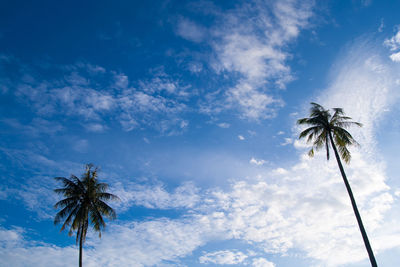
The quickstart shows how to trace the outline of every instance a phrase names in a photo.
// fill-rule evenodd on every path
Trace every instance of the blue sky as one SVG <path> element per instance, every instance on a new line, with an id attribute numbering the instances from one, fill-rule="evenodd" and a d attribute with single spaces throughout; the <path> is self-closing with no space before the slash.
<path id="1" fill-rule="evenodd" d="M 52 177 L 82 174 L 87 162 L 101 167 L 100 177 L 122 201 L 111 203 L 118 213 L 118 219 L 109 223 L 101 239 L 89 232 L 85 246 L 84 261 L 85 266 L 249 266 L 261 267 L 310 266 L 368 266 L 368 260 L 350 203 L 335 162 L 326 160 L 323 151 L 311 159 L 307 156 L 308 146 L 296 139 L 301 130 L 296 124 L 297 119 L 307 116 L 310 102 L 318 102 L 327 108 L 342 107 L 349 116 L 365 125 L 360 129 L 349 129 L 361 146 L 351 148 L 352 160 L 345 168 L 354 191 L 379 266 L 400 266 L 400 197 L 399 164 L 400 36 L 399 3 L 395 1 L 286 1 L 70 1 L 3 1 L 0 5 L 0 239 L 0 266 L 72 266 L 78 263 L 78 250 L 73 239 L 53 225 L 54 204 L 59 198 L 51 191 L 58 186 Z"/>

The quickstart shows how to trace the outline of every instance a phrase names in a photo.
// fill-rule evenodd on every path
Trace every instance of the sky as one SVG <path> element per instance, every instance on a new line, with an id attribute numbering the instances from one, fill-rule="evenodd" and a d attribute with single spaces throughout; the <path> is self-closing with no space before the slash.
<path id="1" fill-rule="evenodd" d="M 108 203 L 117 211 L 117 219 L 109 222 L 101 238 L 91 230 L 84 245 L 84 266 L 179 266 L 330 267 L 337 266 L 356 267 L 369 266 L 369 261 L 345 187 L 334 159 L 327 161 L 324 150 L 308 158 L 309 145 L 297 139 L 301 129 L 295 121 L 309 115 L 310 102 L 318 102 L 326 108 L 343 108 L 346 114 L 364 125 L 348 129 L 361 146 L 350 147 L 352 161 L 344 166 L 379 266 L 400 266 L 400 188 L 398 156 L 400 135 L 400 2 L 370 0 L 326 1 L 291 0 L 251 1 L 37 1 L 3 0 L 0 7 L 0 266 L 73 266 L 78 264 L 78 248 L 73 237 L 52 222 L 57 211 L 52 207 L 61 198 L 52 191 L 61 186 L 53 177 L 81 176 L 88 162 L 100 168 L 99 180 L 110 185 L 109 191 L 120 197 L 120 201 Z"/>

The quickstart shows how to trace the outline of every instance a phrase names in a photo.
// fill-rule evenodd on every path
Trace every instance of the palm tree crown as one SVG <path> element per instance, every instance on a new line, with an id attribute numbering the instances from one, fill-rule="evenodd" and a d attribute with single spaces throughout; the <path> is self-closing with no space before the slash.
<path id="1" fill-rule="evenodd" d="M 63 177 L 56 177 L 55 179 L 63 183 L 63 188 L 53 190 L 58 194 L 63 195 L 65 198 L 57 202 L 53 207 L 62 209 L 56 214 L 54 221 L 55 225 L 65 219 L 60 231 L 65 230 L 66 226 L 70 227 L 69 233 L 70 237 L 74 231 L 77 231 L 76 242 L 80 241 L 80 255 L 79 266 L 82 266 L 82 245 L 85 240 L 88 227 L 90 223 L 94 230 L 99 233 L 99 237 L 101 237 L 101 232 L 106 226 L 103 216 L 113 219 L 116 219 L 116 212 L 104 201 L 118 199 L 118 197 L 107 192 L 108 185 L 104 183 L 100 183 L 97 178 L 98 172 L 97 168 L 93 168 L 92 164 L 86 165 L 86 170 L 81 179 L 72 174 L 70 179 Z"/>
<path id="2" fill-rule="evenodd" d="M 301 132 L 299 136 L 300 139 L 307 137 L 307 143 L 312 143 L 313 145 L 308 154 L 312 157 L 314 154 L 314 149 L 319 150 L 325 146 L 328 160 L 330 156 L 329 147 L 329 140 L 331 134 L 332 141 L 336 146 L 341 157 L 346 163 L 350 163 L 351 156 L 347 146 L 352 145 L 359 145 L 345 128 L 354 125 L 361 127 L 363 124 L 352 121 L 350 117 L 345 116 L 342 108 L 333 108 L 334 112 L 332 116 L 328 109 L 327 111 L 320 105 L 315 103 L 311 103 L 310 116 L 309 118 L 303 118 L 296 121 L 300 125 L 312 126 Z"/>

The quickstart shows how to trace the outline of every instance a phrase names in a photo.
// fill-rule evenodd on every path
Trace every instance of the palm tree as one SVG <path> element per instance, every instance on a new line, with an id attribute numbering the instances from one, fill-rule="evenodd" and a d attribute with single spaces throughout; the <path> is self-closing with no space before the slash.
<path id="1" fill-rule="evenodd" d="M 63 188 L 55 189 L 56 193 L 64 196 L 66 198 L 57 202 L 53 207 L 62 209 L 55 215 L 54 224 L 60 223 L 64 218 L 65 220 L 61 228 L 62 232 L 68 225 L 70 237 L 77 230 L 76 241 L 79 244 L 79 267 L 82 267 L 82 248 L 85 241 L 87 231 L 90 223 L 95 231 L 99 232 L 99 237 L 101 237 L 101 232 L 106 226 L 103 216 L 113 219 L 116 219 L 116 212 L 104 201 L 118 199 L 118 197 L 107 192 L 108 185 L 104 183 L 100 183 L 97 178 L 98 172 L 98 168 L 93 168 L 93 164 L 86 164 L 86 170 L 81 179 L 72 174 L 70 179 L 63 177 L 56 177 L 55 179 L 63 183 Z"/>
<path id="2" fill-rule="evenodd" d="M 361 127 L 362 124 L 352 121 L 351 118 L 344 115 L 343 109 L 339 108 L 333 108 L 334 113 L 331 115 L 330 111 L 325 109 L 320 105 L 315 103 L 311 103 L 310 116 L 309 118 L 303 118 L 296 121 L 300 125 L 304 125 L 311 126 L 300 133 L 299 138 L 300 139 L 307 137 L 307 143 L 312 143 L 312 147 L 308 154 L 311 158 L 314 154 L 314 149 L 318 150 L 324 147 L 326 148 L 327 160 L 329 160 L 329 143 L 333 149 L 341 174 L 351 201 L 352 206 L 368 253 L 371 264 L 373 267 L 377 267 L 377 264 L 364 227 L 349 183 L 346 176 L 343 166 L 341 162 L 341 157 L 346 163 L 350 163 L 351 156 L 347 146 L 352 145 L 359 145 L 345 128 L 354 125 Z"/>

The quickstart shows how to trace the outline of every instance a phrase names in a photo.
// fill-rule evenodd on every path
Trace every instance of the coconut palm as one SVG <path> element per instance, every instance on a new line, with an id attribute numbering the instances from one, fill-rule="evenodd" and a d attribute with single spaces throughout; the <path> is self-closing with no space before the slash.
<path id="1" fill-rule="evenodd" d="M 79 267 L 82 267 L 82 255 L 83 245 L 89 225 L 91 225 L 96 232 L 99 232 L 99 237 L 101 237 L 101 232 L 106 226 L 103 216 L 113 219 L 116 219 L 116 212 L 104 201 L 118 199 L 118 197 L 107 192 L 108 185 L 104 183 L 100 183 L 97 178 L 98 172 L 98 168 L 93 168 L 93 164 L 86 164 L 86 170 L 81 179 L 72 174 L 70 179 L 63 177 L 56 177 L 55 179 L 63 183 L 63 188 L 55 189 L 56 193 L 61 195 L 66 198 L 57 202 L 53 207 L 62 209 L 56 214 L 54 221 L 55 225 L 65 219 L 60 231 L 62 231 L 68 226 L 70 237 L 76 230 L 76 242 L 79 243 Z"/>
<path id="2" fill-rule="evenodd" d="M 306 125 L 310 127 L 301 132 L 298 139 L 307 138 L 307 143 L 312 143 L 312 147 L 308 154 L 312 157 L 314 154 L 314 150 L 318 150 L 325 147 L 327 155 L 327 160 L 329 160 L 330 154 L 330 146 L 332 147 L 344 182 L 351 201 L 352 206 L 368 253 L 371 264 L 373 267 L 377 267 L 377 264 L 364 227 L 349 183 L 346 176 L 343 166 L 341 162 L 341 157 L 346 163 L 350 163 L 351 156 L 347 147 L 351 145 L 359 145 L 345 128 L 354 125 L 361 127 L 362 124 L 352 121 L 351 118 L 344 115 L 343 109 L 339 108 L 333 108 L 334 113 L 332 115 L 329 110 L 324 109 L 321 105 L 315 103 L 311 103 L 310 116 L 309 118 L 302 118 L 296 122 L 300 125 Z"/>

